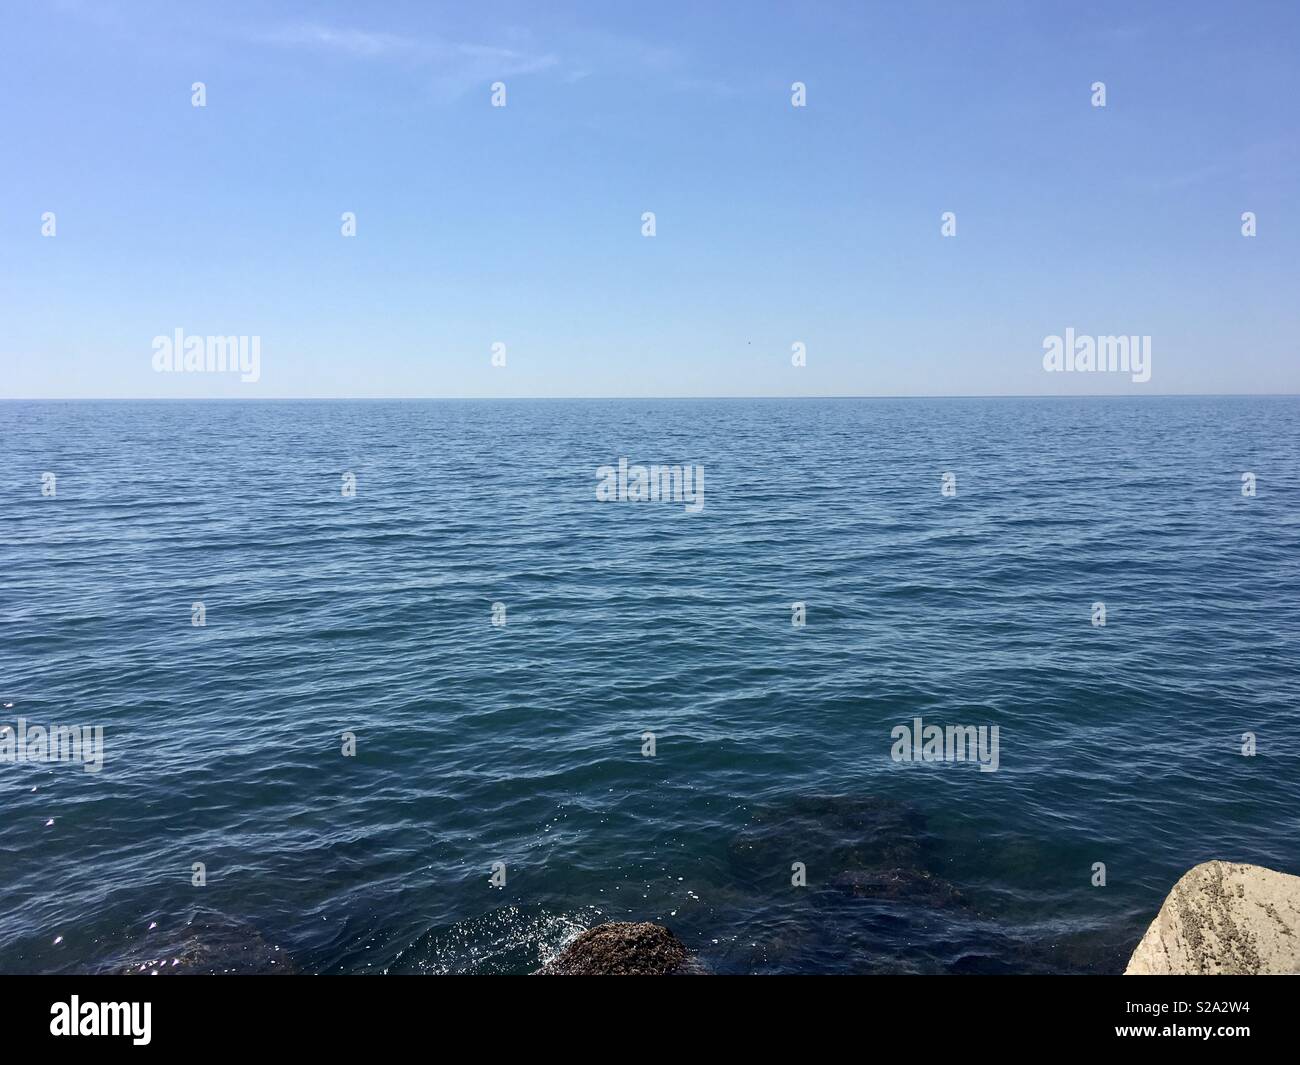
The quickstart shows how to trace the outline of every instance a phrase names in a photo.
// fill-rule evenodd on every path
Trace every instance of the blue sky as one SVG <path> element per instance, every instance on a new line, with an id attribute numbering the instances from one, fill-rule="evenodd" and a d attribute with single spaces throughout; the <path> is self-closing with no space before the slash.
<path id="1" fill-rule="evenodd" d="M 1300 392 L 1300 7 L 1293 3 L 790 3 L 192 4 L 66 2 L 6 4 L 0 26 L 0 397 L 137 397 L 857 395 Z M 1152 378 L 1043 372 L 1043 339 L 1063 332 L 1152 336 Z M 261 337 L 261 378 L 153 372 L 151 341 L 175 331 Z M 1241 236 L 1241 212 L 1256 212 L 1258 236 Z M 807 107 L 791 107 L 792 82 L 807 84 Z M 340 236 L 342 212 L 356 212 L 357 236 Z M 942 212 L 957 214 L 957 236 L 940 236 Z M 206 83 L 207 107 L 191 107 L 192 82 Z M 506 83 L 507 107 L 491 107 L 492 82 Z M 1091 106 L 1092 82 L 1106 82 L 1107 107 Z M 657 235 L 642 237 L 642 212 L 656 213 Z M 42 213 L 56 213 L 56 237 L 41 236 Z M 791 366 L 792 343 L 806 344 L 807 366 Z M 506 367 L 489 364 L 494 342 L 506 344 Z"/>

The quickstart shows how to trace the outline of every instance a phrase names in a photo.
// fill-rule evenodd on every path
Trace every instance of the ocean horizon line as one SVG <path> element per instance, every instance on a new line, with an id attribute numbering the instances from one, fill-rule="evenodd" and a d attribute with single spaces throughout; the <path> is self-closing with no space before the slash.
<path id="1" fill-rule="evenodd" d="M 76 396 L 72 397 L 40 396 L 0 397 L 0 403 L 261 403 L 284 402 L 362 402 L 411 403 L 450 402 L 581 402 L 748 401 L 961 400 L 976 399 L 1073 400 L 1089 399 L 1122 400 L 1175 399 L 1277 399 L 1300 398 L 1300 392 L 1190 392 L 1186 393 L 1112 394 L 1101 393 L 1069 394 L 1008 393 L 971 394 L 946 393 L 924 394 L 733 395 L 587 396 L 227 396 L 158 397 L 154 396 Z"/>

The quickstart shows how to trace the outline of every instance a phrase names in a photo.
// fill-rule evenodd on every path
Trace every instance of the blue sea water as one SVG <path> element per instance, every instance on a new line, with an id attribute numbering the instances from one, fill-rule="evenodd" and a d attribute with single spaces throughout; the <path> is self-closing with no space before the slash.
<path id="1" fill-rule="evenodd" d="M 1276 398 L 390 402 L 11 402 L 0 404 L 0 697 L 0 723 L 103 725 L 104 768 L 92 774 L 73 764 L 0 763 L 0 972 L 200 969 L 336 972 L 529 972 L 583 927 L 612 918 L 666 922 L 714 972 L 1118 972 L 1172 883 L 1195 862 L 1222 857 L 1300 873 L 1300 399 Z M 1000 768 L 893 761 L 891 729 L 919 717 L 927 723 L 999 726 Z M 704 464 L 704 510 L 669 502 L 597 502 L 597 466 L 631 462 Z M 792 603 L 806 603 L 806 627 L 792 626 Z M 794 862 L 807 867 L 807 887 L 791 886 Z M 1257 475 L 1257 495 L 1242 495 L 1242 473 Z M 56 474 L 56 496 L 42 496 L 43 473 Z"/>

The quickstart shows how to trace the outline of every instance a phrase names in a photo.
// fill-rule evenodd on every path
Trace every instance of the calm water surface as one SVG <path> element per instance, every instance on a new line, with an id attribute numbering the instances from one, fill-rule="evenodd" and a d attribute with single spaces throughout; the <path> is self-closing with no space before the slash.
<path id="1" fill-rule="evenodd" d="M 0 971 L 19 972 L 168 967 L 319 972 L 525 972 L 585 926 L 609 918 L 665 921 L 717 972 L 1117 972 L 1173 881 L 1196 861 L 1223 857 L 1300 873 L 1300 399 L 1007 399 L 1001 400 L 145 403 L 0 403 L 0 697 L 0 724 L 102 724 L 104 767 L 0 763 Z M 597 503 L 595 468 L 624 456 L 634 463 L 703 463 L 707 503 L 699 515 L 671 503 Z M 920 716 L 926 723 L 999 726 L 1001 768 L 893 762 L 890 729 Z M 793 602 L 807 603 L 807 627 L 791 626 Z M 791 887 L 793 862 L 806 864 L 808 887 Z M 1258 496 L 1242 497 L 1244 471 L 1258 475 Z M 505 888 L 489 885 L 493 862 L 506 863 Z M 44 472 L 57 474 L 57 497 L 41 497 Z M 1241 756 L 1242 733 L 1256 733 L 1258 755 Z M 656 733 L 657 756 L 642 757 L 643 732 Z M 206 864 L 207 886 L 191 886 L 193 862 Z M 957 496 L 939 493 L 945 471 L 956 473 Z M 507 625 L 491 625 L 492 603 L 506 603 Z"/>

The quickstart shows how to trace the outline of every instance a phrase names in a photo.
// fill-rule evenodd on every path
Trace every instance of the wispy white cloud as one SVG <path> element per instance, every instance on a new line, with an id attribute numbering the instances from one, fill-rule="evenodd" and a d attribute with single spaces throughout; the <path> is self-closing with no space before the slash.
<path id="1" fill-rule="evenodd" d="M 316 24 L 298 24 L 253 34 L 258 43 L 314 49 L 344 54 L 360 58 L 375 58 L 394 55 L 413 55 L 424 47 L 414 39 L 387 33 L 378 33 L 347 28 L 337 28 Z"/>
<path id="2" fill-rule="evenodd" d="M 584 76 L 592 72 L 636 77 L 670 91 L 721 96 L 739 95 L 743 89 L 715 76 L 711 68 L 701 69 L 688 52 L 676 46 L 660 44 L 602 30 L 586 30 L 575 34 L 573 52 L 582 56 Z"/>
<path id="3" fill-rule="evenodd" d="M 415 36 L 311 23 L 278 26 L 252 35 L 258 44 L 318 52 L 356 60 L 401 63 L 426 71 L 435 85 L 456 94 L 495 80 L 552 71 L 567 85 L 593 77 L 636 77 L 658 83 L 669 91 L 729 96 L 741 91 L 727 83 L 699 71 L 683 50 L 599 30 L 576 31 L 565 38 L 565 51 L 575 57 L 565 63 L 554 49 L 534 46 L 532 34 L 522 28 L 503 31 L 507 44 L 451 40 L 429 35 Z"/>
<path id="4" fill-rule="evenodd" d="M 495 79 L 536 73 L 557 67 L 561 60 L 553 53 L 499 45 L 447 40 L 429 36 L 418 37 L 312 23 L 303 23 L 262 31 L 253 35 L 256 42 L 265 45 L 308 50 L 359 60 L 404 62 L 426 70 L 435 84 L 454 92 L 461 92 Z"/>

